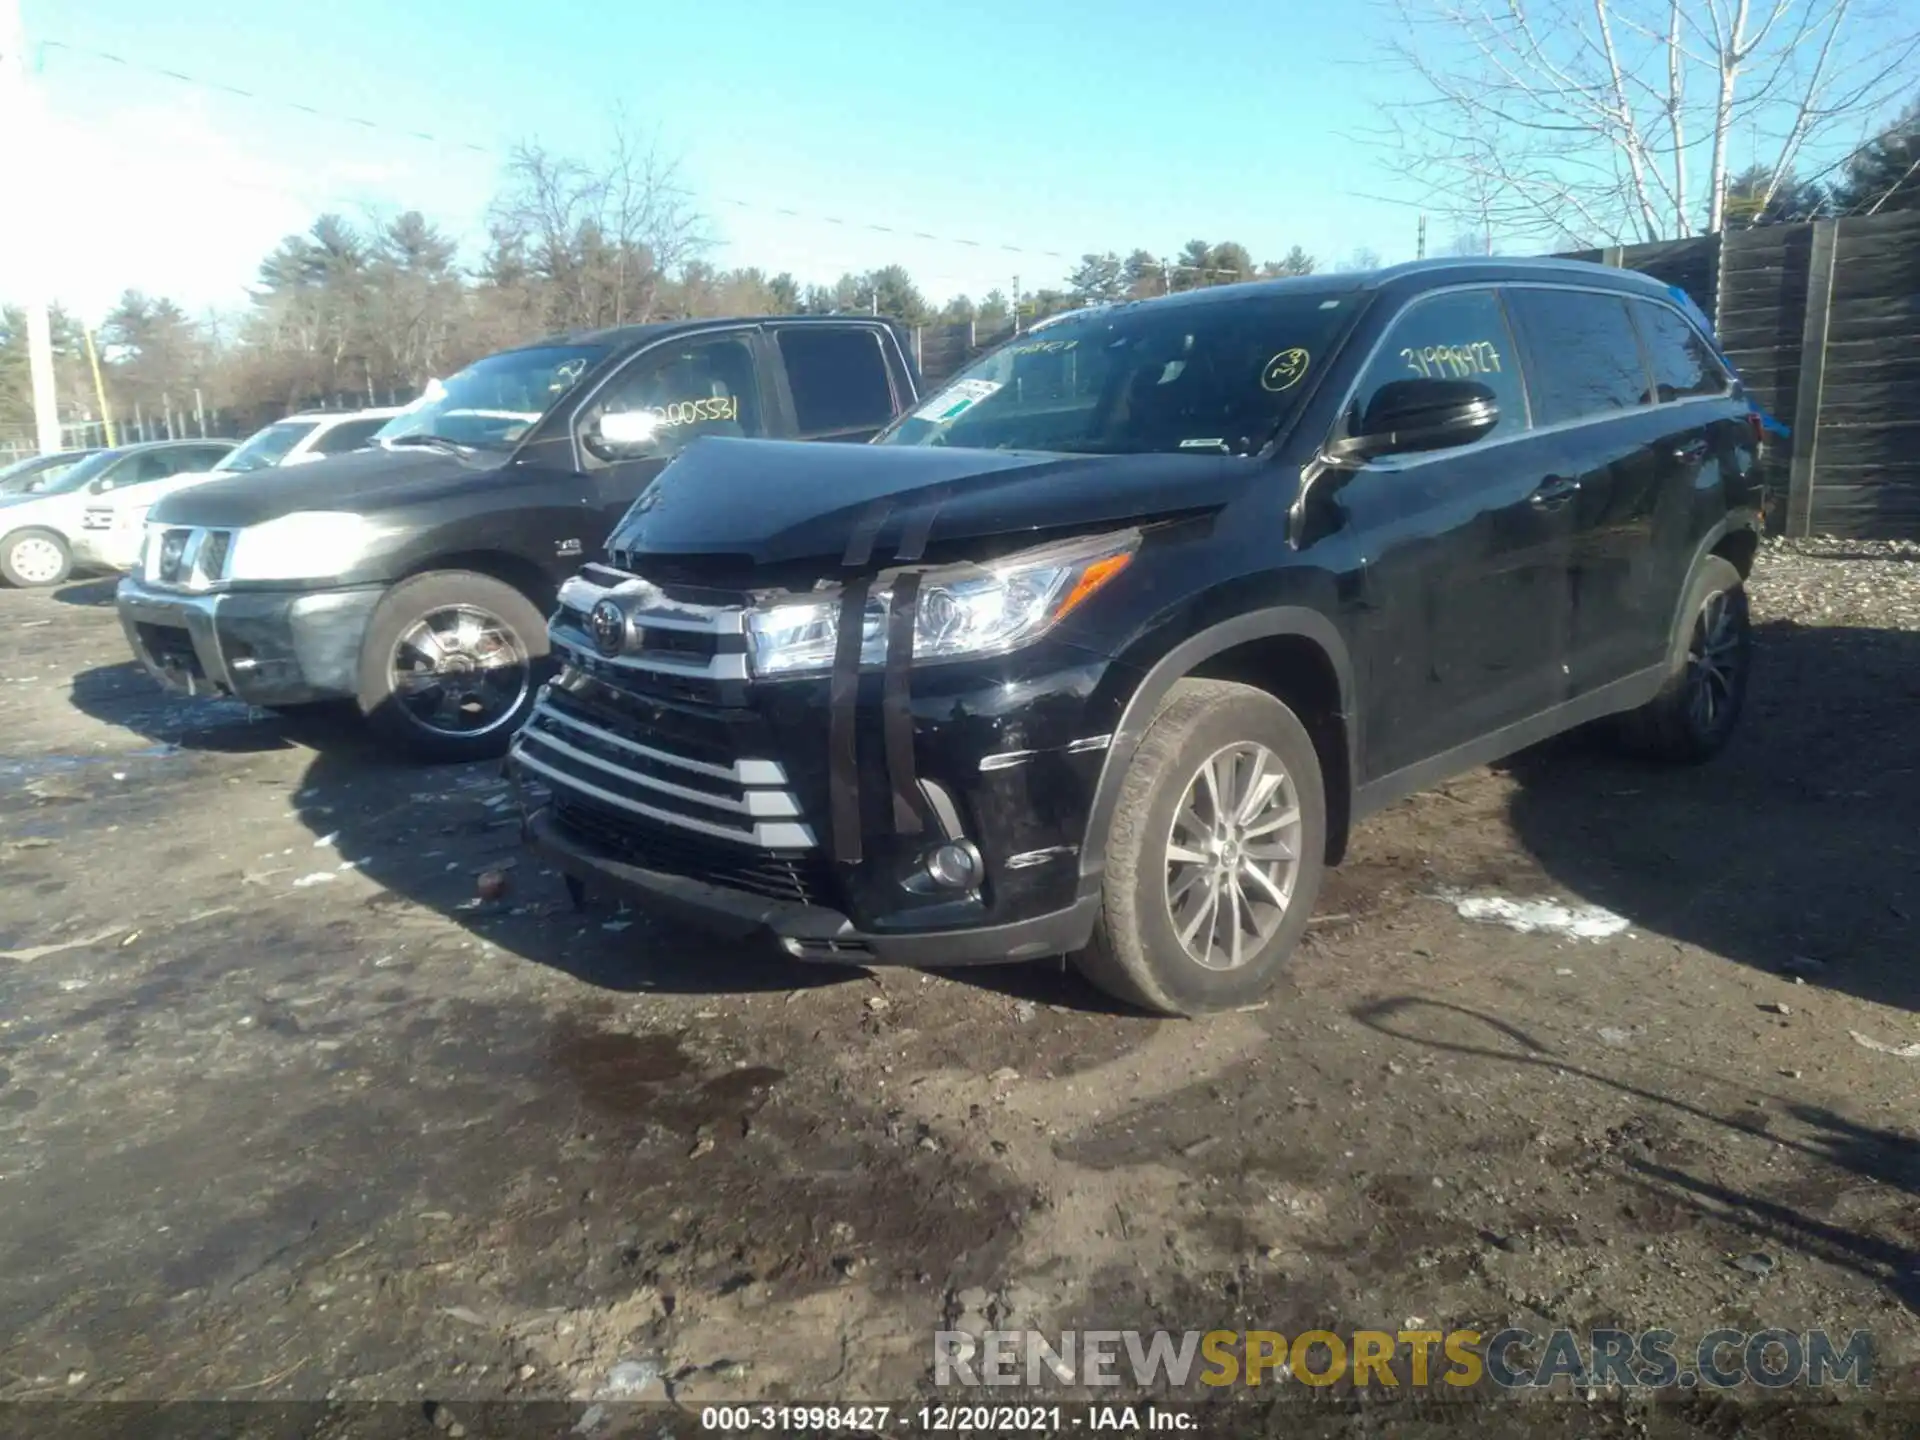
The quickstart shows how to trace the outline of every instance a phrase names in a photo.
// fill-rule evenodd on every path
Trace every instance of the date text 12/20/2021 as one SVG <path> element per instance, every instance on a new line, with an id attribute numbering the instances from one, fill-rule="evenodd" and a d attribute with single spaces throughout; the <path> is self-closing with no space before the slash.
<path id="1" fill-rule="evenodd" d="M 905 1407 L 866 1405 L 737 1405 L 704 1407 L 700 1414 L 701 1429 L 712 1432 L 751 1433 L 775 1432 L 876 1434 L 1023 1433 L 1055 1435 L 1076 1430 L 1122 1434 L 1195 1432 L 1199 1424 L 1197 1415 L 1177 1408 L 1125 1405 L 962 1405 Z"/>

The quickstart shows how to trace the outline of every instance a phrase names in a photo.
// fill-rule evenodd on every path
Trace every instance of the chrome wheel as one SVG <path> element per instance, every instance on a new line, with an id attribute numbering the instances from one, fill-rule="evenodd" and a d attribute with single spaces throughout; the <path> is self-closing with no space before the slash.
<path id="1" fill-rule="evenodd" d="M 463 604 L 430 611 L 402 631 L 390 657 L 389 678 L 394 697 L 416 724 L 440 734 L 471 737 L 485 734 L 508 722 L 519 710 L 532 684 L 531 662 L 525 644 L 504 620 L 479 606 Z"/>
<path id="2" fill-rule="evenodd" d="M 1688 715 L 1697 731 L 1704 736 L 1712 733 L 1733 704 L 1741 665 L 1741 633 L 1737 607 L 1729 591 L 1719 591 L 1708 597 L 1697 618 L 1688 652 Z"/>
<path id="3" fill-rule="evenodd" d="M 45 585 L 53 583 L 60 577 L 66 561 L 59 545 L 51 539 L 43 536 L 31 535 L 16 541 L 9 554 L 9 562 L 12 572 L 28 585 Z"/>
<path id="4" fill-rule="evenodd" d="M 1211 970 L 1236 970 L 1257 955 L 1278 930 L 1292 902 L 1299 873 L 1302 817 L 1297 788 L 1277 754 L 1258 742 L 1238 742 L 1213 753 L 1190 782 L 1174 815 L 1167 840 L 1165 895 L 1176 936 L 1189 957 Z"/>

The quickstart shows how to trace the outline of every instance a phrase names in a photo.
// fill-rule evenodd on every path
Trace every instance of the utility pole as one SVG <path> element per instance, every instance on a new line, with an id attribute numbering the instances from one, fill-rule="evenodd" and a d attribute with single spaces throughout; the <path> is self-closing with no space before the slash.
<path id="1" fill-rule="evenodd" d="M 13 164 L 0 167 L 0 190 L 21 197 L 23 205 L 44 197 L 43 177 L 35 172 L 44 162 L 47 147 L 41 130 L 41 118 L 29 89 L 24 23 L 19 0 L 0 0 L 0 133 L 10 137 L 0 153 L 0 163 L 11 157 Z M 48 226 L 30 223 L 15 227 L 16 242 L 28 248 L 23 299 L 26 307 L 30 374 L 39 450 L 46 454 L 62 448 L 53 362 L 51 324 L 46 278 Z"/>
<path id="2" fill-rule="evenodd" d="M 1016 273 L 1012 281 L 1012 308 L 1013 334 L 1017 337 L 1020 333 L 1020 278 Z"/>
<path id="3" fill-rule="evenodd" d="M 117 446 L 118 442 L 111 409 L 104 383 L 96 346 L 91 327 L 83 327 L 83 334 L 97 399 L 101 414 L 101 420 L 106 445 L 111 448 Z"/>
<path id="4" fill-rule="evenodd" d="M 1427 215 L 1423 213 L 1418 217 L 1416 259 L 1422 260 L 1426 257 L 1427 239 Z"/>

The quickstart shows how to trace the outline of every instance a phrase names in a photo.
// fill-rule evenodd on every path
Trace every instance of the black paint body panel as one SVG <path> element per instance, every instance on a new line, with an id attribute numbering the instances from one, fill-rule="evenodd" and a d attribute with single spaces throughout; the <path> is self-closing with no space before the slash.
<path id="1" fill-rule="evenodd" d="M 926 561 L 988 557 L 1040 537 L 1144 525 L 1148 536 L 1126 571 L 1042 640 L 1008 657 L 918 664 L 911 670 L 912 753 L 918 776 L 949 794 L 987 869 L 984 883 L 961 900 L 914 892 L 908 883 L 937 835 L 897 833 L 889 814 L 878 671 L 859 679 L 857 770 L 864 836 L 859 864 L 834 866 L 821 904 L 753 921 L 810 955 L 794 936 L 837 936 L 847 959 L 908 959 L 897 938 L 940 934 L 942 963 L 1000 958 L 1003 936 L 1030 932 L 1065 950 L 1085 941 L 1096 911 L 1106 830 L 1121 778 L 1160 697 L 1182 676 L 1222 654 L 1312 656 L 1335 696 L 1328 713 L 1312 718 L 1341 819 L 1581 721 L 1644 702 L 1661 684 L 1678 642 L 1679 607 L 1701 558 L 1730 535 L 1758 529 L 1764 506 L 1745 391 L 1675 401 L 1348 470 L 1320 460 L 1364 364 L 1408 302 L 1445 287 L 1543 285 L 1605 291 L 1667 304 L 1665 288 L 1636 274 L 1574 264 L 1472 261 L 1403 267 L 1350 281 L 1372 297 L 1283 433 L 1258 456 L 1069 456 L 885 446 L 857 450 L 703 440 L 671 466 L 608 542 L 617 563 L 672 589 L 752 590 L 836 580 L 854 524 L 888 501 L 865 571 L 885 570 L 899 538 L 934 501 Z M 740 732 L 739 752 L 774 757 L 788 770 L 805 815 L 823 821 L 829 810 L 829 680 L 822 678 L 748 681 L 723 700 L 680 703 Z M 544 810 L 534 832 L 571 873 L 698 913 L 703 903 L 682 885 L 568 846 Z M 1148 304 L 1231 303 L 1230 288 Z M 952 937 L 977 926 L 974 947 Z"/>

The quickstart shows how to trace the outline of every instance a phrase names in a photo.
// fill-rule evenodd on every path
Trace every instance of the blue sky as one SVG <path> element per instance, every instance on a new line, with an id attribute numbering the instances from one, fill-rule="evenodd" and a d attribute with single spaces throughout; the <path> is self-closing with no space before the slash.
<path id="1" fill-rule="evenodd" d="M 57 45 L 43 48 L 35 85 L 57 139 L 62 190 L 116 195 L 116 223 L 59 248 L 52 278 L 62 301 L 94 319 L 124 287 L 174 295 L 194 309 L 238 304 L 263 252 L 322 209 L 420 208 L 458 235 L 474 235 L 500 174 L 498 158 L 407 137 L 416 129 L 500 151 L 521 138 L 588 155 L 603 143 L 617 105 L 675 154 L 721 245 L 713 258 L 819 280 L 893 261 L 907 265 L 931 296 L 1058 283 L 1068 263 L 1033 252 L 1143 247 L 1169 255 L 1190 238 L 1239 240 L 1264 260 L 1297 243 L 1329 263 L 1365 244 L 1391 260 L 1413 254 L 1416 210 L 1364 197 L 1397 193 L 1388 165 L 1344 137 L 1365 128 L 1391 79 L 1379 65 L 1370 5 L 1278 3 L 1188 14 L 1143 0 L 991 0 L 941 7 L 863 0 L 814 5 L 749 0 L 707 5 L 506 0 L 330 0 L 323 6 L 238 6 L 224 0 L 24 0 L 28 39 L 107 52 L 376 122 L 383 134 L 123 68 Z M 781 208 L 984 242 L 981 248 L 880 234 L 774 213 Z"/>

